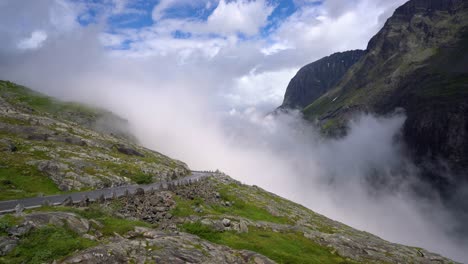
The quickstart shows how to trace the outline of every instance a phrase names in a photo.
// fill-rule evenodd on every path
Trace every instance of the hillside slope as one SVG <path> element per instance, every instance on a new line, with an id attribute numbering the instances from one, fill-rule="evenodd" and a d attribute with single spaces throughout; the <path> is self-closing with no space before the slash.
<path id="1" fill-rule="evenodd" d="M 108 112 L 73 103 L 65 103 L 40 94 L 10 82 L 0 81 L 0 200 L 10 199 L 78 190 L 101 188 L 132 183 L 147 183 L 176 178 L 189 173 L 187 166 L 183 163 L 137 145 L 125 128 L 126 121 Z"/>
<path id="2" fill-rule="evenodd" d="M 27 210 L 18 204 L 15 214 L 0 215 L 0 263 L 234 263 L 453 263 L 453 261 L 423 249 L 391 243 L 365 232 L 359 231 L 318 214 L 306 208 L 254 186 L 245 185 L 221 173 L 215 173 L 197 182 L 190 181 L 181 185 L 169 184 L 166 188 L 146 191 L 138 188 L 135 193 L 127 193 L 122 197 L 101 198 L 91 203 L 85 195 L 80 203 L 74 203 L 68 198 L 59 206 L 48 206 Z M 11 199 L 116 185 L 176 179 L 189 172 L 185 164 L 139 146 L 131 140 L 120 119 L 115 116 L 104 120 L 120 120 L 117 127 L 112 123 L 107 123 L 103 131 L 95 125 L 111 113 L 77 104 L 64 103 L 9 82 L 0 82 L 0 131 L 1 135 L 0 178 L 0 199 Z"/>
<path id="3" fill-rule="evenodd" d="M 368 233 L 359 231 L 315 213 L 301 206 L 256 187 L 242 184 L 221 173 L 214 173 L 210 178 L 189 185 L 171 186 L 167 189 L 133 194 L 124 197 L 86 205 L 47 207 L 0 217 L 0 263 L 50 263 L 54 261 L 60 263 L 265 263 L 450 263 L 455 263 L 448 259 L 419 248 L 405 246 L 388 242 Z"/>

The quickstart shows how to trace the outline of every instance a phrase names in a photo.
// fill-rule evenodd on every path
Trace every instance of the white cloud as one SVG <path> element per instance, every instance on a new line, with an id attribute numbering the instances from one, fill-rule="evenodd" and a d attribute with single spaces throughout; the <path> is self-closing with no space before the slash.
<path id="1" fill-rule="evenodd" d="M 262 27 L 266 25 L 268 16 L 270 15 L 274 8 L 264 0 L 258 0 L 254 1 L 246 0 L 239 0 L 227 2 L 224 0 L 219 1 L 217 6 L 209 16 L 206 21 L 202 21 L 190 18 L 186 19 L 171 19 L 165 18 L 165 11 L 170 8 L 185 6 L 209 8 L 213 5 L 211 1 L 196 1 L 188 2 L 185 0 L 162 0 L 153 8 L 152 15 L 153 20 L 165 26 L 171 25 L 176 27 L 171 27 L 172 30 L 180 29 L 197 34 L 219 34 L 225 36 L 240 33 L 250 36 L 257 34 Z"/>
<path id="2" fill-rule="evenodd" d="M 208 18 L 207 23 L 207 27 L 215 33 L 219 33 L 227 35 L 235 33 L 242 33 L 248 35 L 254 35 L 258 33 L 261 27 L 262 27 L 267 23 L 267 19 L 273 10 L 273 7 L 264 0 L 251 1 L 247 0 L 242 0 L 227 2 L 225 0 L 221 0 L 216 8 Z"/>
<path id="3" fill-rule="evenodd" d="M 323 5 L 304 5 L 295 13 L 282 23 L 277 31 L 271 35 L 271 39 L 280 43 L 286 43 L 306 52 L 321 50 L 326 54 L 333 52 L 354 49 L 364 49 L 370 39 L 383 25 L 384 21 L 382 17 L 388 18 L 396 7 L 408 0 L 386 1 L 364 0 L 347 1 L 333 0 L 326 0 Z"/>
<path id="4" fill-rule="evenodd" d="M 227 94 L 224 90 L 225 96 L 233 107 L 245 108 L 251 106 L 256 106 L 267 105 L 270 107 L 273 105 L 280 105 L 284 97 L 283 89 L 287 86 L 290 79 L 297 71 L 297 68 L 293 68 L 270 72 L 266 72 L 256 73 L 254 69 L 249 73 L 234 80 L 234 87 Z"/>
<path id="5" fill-rule="evenodd" d="M 23 50 L 36 49 L 42 46 L 43 42 L 47 39 L 47 35 L 46 32 L 38 30 L 31 33 L 31 36 L 20 41 L 17 46 L 18 48 Z"/>
<path id="6" fill-rule="evenodd" d="M 261 52 L 266 55 L 268 56 L 284 50 L 293 49 L 294 47 L 288 45 L 283 43 L 275 43 L 271 45 L 261 49 Z"/>

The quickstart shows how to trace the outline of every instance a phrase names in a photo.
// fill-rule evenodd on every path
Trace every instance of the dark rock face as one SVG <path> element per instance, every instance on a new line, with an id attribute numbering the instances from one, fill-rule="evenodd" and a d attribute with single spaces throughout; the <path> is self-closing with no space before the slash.
<path id="1" fill-rule="evenodd" d="M 467 180 L 466 175 L 468 168 L 468 17 L 468 2 L 460 0 L 431 0 L 425 1 L 413 0 L 398 8 L 382 30 L 369 42 L 368 51 L 373 57 L 368 56 L 365 60 L 378 62 L 373 66 L 381 69 L 382 77 L 388 79 L 387 87 L 393 89 L 388 95 L 369 103 L 374 112 L 386 114 L 398 107 L 404 108 L 408 117 L 404 125 L 403 132 L 404 139 L 415 161 L 431 172 L 425 172 L 442 190 L 448 185 Z M 451 168 L 450 173 L 456 175 L 452 183 L 440 178 L 434 170 L 445 171 L 445 165 Z M 395 74 L 402 66 L 410 68 L 405 72 Z M 388 67 L 382 66 L 383 62 L 388 63 L 394 66 Z M 424 163 L 432 163 L 429 169 Z M 362 71 L 369 70 L 363 65 Z M 433 164 L 440 163 L 439 169 Z M 376 83 L 376 79 L 367 81 Z M 396 53 L 400 58 L 394 59 Z M 423 57 L 413 56 L 415 53 Z"/>
<path id="2" fill-rule="evenodd" d="M 403 138 L 413 159 L 426 171 L 422 173 L 432 183 L 444 189 L 446 185 L 455 186 L 462 181 L 468 181 L 468 54 L 468 1 L 460 0 L 412 0 L 399 7 L 385 25 L 370 41 L 364 56 L 345 73 L 338 83 L 317 99 L 309 102 L 303 113 L 310 120 L 318 120 L 323 124 L 336 124 L 336 129 L 354 113 L 363 112 L 385 115 L 393 112 L 398 108 L 404 109 L 407 117 L 403 130 Z M 441 173 L 438 177 L 435 170 L 444 171 L 444 165 L 452 169 L 451 174 L 458 175 L 454 179 L 446 180 Z M 425 168 L 424 164 L 439 164 L 439 168 Z M 300 105 L 302 101 L 290 103 Z M 305 85 L 311 86 L 313 81 Z"/>
<path id="3" fill-rule="evenodd" d="M 119 145 L 116 145 L 117 150 L 122 153 L 131 156 L 135 156 L 144 157 L 144 155 L 136 150 L 134 149 L 121 144 L 117 144 Z"/>
<path id="4" fill-rule="evenodd" d="M 281 108 L 286 109 L 302 109 L 336 85 L 350 67 L 356 63 L 366 52 L 362 50 L 354 50 L 340 53 L 336 53 L 309 64 L 300 69 L 290 82 L 287 88 L 283 103 Z"/>

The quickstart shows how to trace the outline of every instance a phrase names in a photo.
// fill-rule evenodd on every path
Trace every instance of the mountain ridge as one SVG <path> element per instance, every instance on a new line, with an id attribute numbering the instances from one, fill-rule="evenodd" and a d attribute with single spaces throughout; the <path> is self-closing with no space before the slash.
<path id="1" fill-rule="evenodd" d="M 336 85 L 338 81 L 342 78 L 346 71 L 364 55 L 365 51 L 361 50 L 352 50 L 354 51 L 339 52 L 318 60 L 305 66 L 300 69 L 290 82 L 286 90 L 283 103 L 279 108 L 282 109 L 288 109 L 303 108 L 316 99 L 325 93 L 331 88 Z"/>
<path id="2" fill-rule="evenodd" d="M 424 177 L 444 194 L 450 194 L 452 188 L 461 182 L 467 182 L 466 173 L 468 169 L 468 119 L 468 58 L 468 19 L 467 2 L 459 0 L 431 0 L 427 1 L 411 0 L 398 8 L 381 29 L 369 42 L 365 55 L 346 72 L 338 83 L 319 98 L 310 102 L 302 111 L 306 119 L 319 123 L 324 133 L 331 136 L 343 136 L 347 129 L 347 121 L 360 113 L 373 113 L 379 115 L 388 115 L 399 109 L 403 109 L 407 117 L 403 129 L 403 138 L 411 157 L 424 171 Z M 441 176 L 443 173 L 455 175 L 453 179 Z M 446 163 L 452 170 L 447 172 Z"/>

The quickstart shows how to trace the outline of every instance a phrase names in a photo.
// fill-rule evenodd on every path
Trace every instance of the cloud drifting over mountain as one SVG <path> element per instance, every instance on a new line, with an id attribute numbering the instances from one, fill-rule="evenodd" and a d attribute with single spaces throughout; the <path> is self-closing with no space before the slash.
<path id="1" fill-rule="evenodd" d="M 363 0 L 345 1 L 335 0 L 313 1 L 304 0 L 278 1 L 175 0 L 143 1 L 110 0 L 94 1 L 40 0 L 34 1 L 5 0 L 0 3 L 0 78 L 11 80 L 68 100 L 77 100 L 108 108 L 130 120 L 135 133 L 144 145 L 185 161 L 195 169 L 222 169 L 237 179 L 264 187 L 335 219 L 395 241 L 420 246 L 458 258 L 467 257 L 460 248 L 463 244 L 449 239 L 444 233 L 453 224 L 447 220 L 446 211 L 432 198 L 429 211 L 427 203 L 411 196 L 402 185 L 381 196 L 370 192 L 363 176 L 375 170 L 398 179 L 400 175 L 414 169 L 401 154 L 399 147 L 393 140 L 398 133 L 405 116 L 382 119 L 366 116 L 354 122 L 351 134 L 341 141 L 323 141 L 309 125 L 305 124 L 295 115 L 281 115 L 274 119 L 264 115 L 280 104 L 288 82 L 299 68 L 305 64 L 334 52 L 366 47 L 367 42 L 380 28 L 396 7 L 406 1 Z M 404 173 L 394 168 L 405 168 Z"/>

